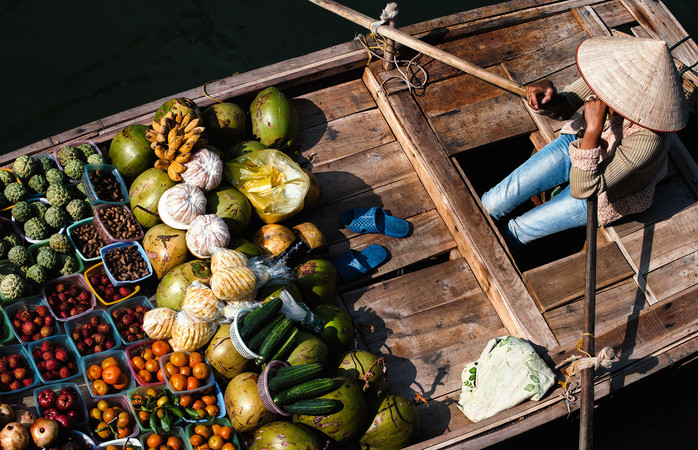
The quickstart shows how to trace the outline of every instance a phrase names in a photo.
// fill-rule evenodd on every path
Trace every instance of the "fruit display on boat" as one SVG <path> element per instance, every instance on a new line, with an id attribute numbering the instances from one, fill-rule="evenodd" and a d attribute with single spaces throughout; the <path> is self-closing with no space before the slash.
<path id="1" fill-rule="evenodd" d="M 245 232 L 249 224 L 252 217 L 252 207 L 248 199 L 238 190 L 234 187 L 230 186 L 220 186 L 206 193 L 206 214 L 214 214 L 222 218 L 228 227 L 231 236 L 238 236 Z"/>
<path id="2" fill-rule="evenodd" d="M 186 244 L 186 231 L 177 229 L 163 223 L 161 223 L 149 229 L 145 234 L 143 240 L 143 247 L 152 265 L 158 279 L 162 279 L 165 274 L 175 267 L 186 262 L 188 256 L 188 252 Z"/>
<path id="3" fill-rule="evenodd" d="M 161 197 L 165 191 L 175 186 L 176 182 L 169 177 L 166 172 L 153 168 L 149 168 L 141 173 L 137 177 L 132 183 L 129 190 L 130 207 L 137 220 L 144 229 L 150 228 L 162 222 L 158 214 L 158 204 Z"/>
<path id="4" fill-rule="evenodd" d="M 152 166 L 156 158 L 146 137 L 147 127 L 143 125 L 138 124 L 134 125 L 130 125 L 120 130 L 112 140 L 108 152 L 108 156 L 112 163 L 125 178 L 130 179 L 135 179 L 147 169 Z"/>
<path id="5" fill-rule="evenodd" d="M 246 134 L 246 113 L 240 106 L 235 103 L 229 102 L 222 102 L 211 105 L 202 111 L 202 118 L 207 131 L 210 135 L 212 143 L 220 148 L 227 148 L 243 140 Z"/>
<path id="6" fill-rule="evenodd" d="M 286 152 L 294 146 L 298 136 L 299 128 L 299 119 L 297 110 L 291 101 L 277 88 L 272 86 L 260 91 L 250 105 L 250 110 L 252 129 L 252 133 L 258 138 L 261 143 L 269 148 L 276 148 Z"/>
<path id="7" fill-rule="evenodd" d="M 173 108 L 161 117 L 156 116 L 145 136 L 150 143 L 150 147 L 157 158 L 154 164 L 155 169 L 167 171 L 168 176 L 175 182 L 183 181 L 181 175 L 186 169 L 185 164 L 190 160 L 192 153 L 208 141 L 203 134 L 205 130 L 204 126 L 199 126 L 200 119 L 189 113 L 183 114 L 181 110 Z"/>

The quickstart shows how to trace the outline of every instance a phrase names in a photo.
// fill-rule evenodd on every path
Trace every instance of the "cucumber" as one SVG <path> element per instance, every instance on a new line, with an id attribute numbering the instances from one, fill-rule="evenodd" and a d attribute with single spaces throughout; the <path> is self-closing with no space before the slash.
<path id="1" fill-rule="evenodd" d="M 286 317 L 278 313 L 272 320 L 260 329 L 257 333 L 252 336 L 246 344 L 249 349 L 256 353 L 257 353 L 264 340 L 278 324 L 282 322 Z"/>
<path id="2" fill-rule="evenodd" d="M 280 298 L 276 298 L 263 304 L 260 308 L 256 308 L 259 310 L 252 318 L 247 317 L 244 321 L 244 325 L 240 329 L 240 335 L 244 341 L 245 340 L 251 337 L 255 332 L 259 330 L 272 320 L 279 312 L 282 306 L 282 302 Z"/>
<path id="3" fill-rule="evenodd" d="M 271 391 L 275 393 L 312 379 L 319 375 L 323 370 L 323 366 L 319 363 L 311 363 L 297 366 L 282 367 L 277 370 L 272 378 L 268 380 L 268 386 Z"/>
<path id="4" fill-rule="evenodd" d="M 283 410 L 288 413 L 315 416 L 329 415 L 338 411 L 342 406 L 342 402 L 336 399 L 316 398 L 311 399 L 304 399 L 284 406 Z"/>
<path id="5" fill-rule="evenodd" d="M 259 357 L 257 358 L 256 363 L 261 366 L 265 362 L 267 361 L 269 356 L 283 343 L 283 339 L 288 331 L 291 329 L 293 321 L 288 318 L 284 318 L 264 339 L 261 345 L 258 353 Z"/>
<path id="6" fill-rule="evenodd" d="M 262 307 L 259 307 L 255 308 L 245 316 L 241 316 L 239 327 L 242 328 L 248 320 L 252 320 L 262 311 Z"/>
<path id="7" fill-rule="evenodd" d="M 281 346 L 274 355 L 269 358 L 269 361 L 278 360 L 282 360 L 292 349 L 300 330 L 296 327 L 292 327 L 290 332 L 284 343 Z"/>
<path id="8" fill-rule="evenodd" d="M 322 378 L 304 382 L 282 391 L 275 395 L 274 394 L 273 400 L 277 405 L 282 406 L 296 402 L 300 400 L 313 398 L 327 394 L 334 389 L 335 385 L 334 379 Z"/>

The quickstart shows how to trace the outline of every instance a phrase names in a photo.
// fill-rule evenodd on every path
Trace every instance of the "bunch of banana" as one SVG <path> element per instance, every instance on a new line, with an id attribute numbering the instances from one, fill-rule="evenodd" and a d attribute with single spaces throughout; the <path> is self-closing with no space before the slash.
<path id="1" fill-rule="evenodd" d="M 155 163 L 154 167 L 161 170 L 166 170 L 170 178 L 174 181 L 182 181 L 180 174 L 186 170 L 184 164 L 189 161 L 192 151 L 206 143 L 206 139 L 203 135 L 204 127 L 198 126 L 200 118 L 191 119 L 191 114 L 182 115 L 180 111 L 175 112 L 170 111 L 159 121 L 152 120 L 152 128 L 147 131 L 146 136 L 158 159 Z"/>

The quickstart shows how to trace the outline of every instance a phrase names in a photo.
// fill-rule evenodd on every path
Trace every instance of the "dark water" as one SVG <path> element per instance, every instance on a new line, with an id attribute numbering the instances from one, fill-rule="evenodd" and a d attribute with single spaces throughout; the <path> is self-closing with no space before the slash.
<path id="1" fill-rule="evenodd" d="M 162 1 L 38 1 L 0 0 L 0 91 L 4 105 L 0 123 L 0 153 L 4 153 L 102 117 L 218 79 L 351 40 L 360 28 L 304 0 Z M 693 410 L 697 397 L 693 384 L 698 374 L 696 363 L 651 377 L 599 402 L 595 417 L 596 447 L 617 449 L 672 448 L 696 448 L 692 443 L 697 415 Z M 578 419 L 562 419 L 496 447 L 501 449 L 528 448 L 533 445 L 559 449 L 577 448 Z M 497 2 L 484 0 L 401 0 L 398 25 L 405 25 Z M 694 0 L 669 0 L 664 2 L 691 35 L 698 36 L 698 6 Z M 378 17 L 386 2 L 371 0 L 345 0 L 344 4 L 372 17 Z"/>

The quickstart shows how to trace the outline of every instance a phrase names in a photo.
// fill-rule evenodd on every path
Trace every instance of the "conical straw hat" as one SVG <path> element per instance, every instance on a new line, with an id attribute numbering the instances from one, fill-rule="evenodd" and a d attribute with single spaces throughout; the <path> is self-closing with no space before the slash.
<path id="1" fill-rule="evenodd" d="M 689 112 L 679 77 L 666 43 L 660 40 L 615 36 L 586 38 L 578 47 L 576 55 L 578 69 L 588 85 L 597 96 L 612 109 L 629 120 L 641 126 L 657 132 L 670 132 L 679 130 L 687 124 Z"/>

